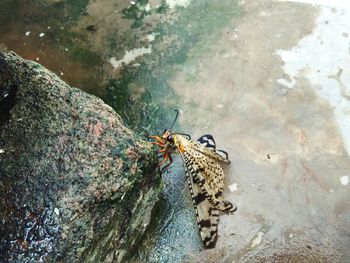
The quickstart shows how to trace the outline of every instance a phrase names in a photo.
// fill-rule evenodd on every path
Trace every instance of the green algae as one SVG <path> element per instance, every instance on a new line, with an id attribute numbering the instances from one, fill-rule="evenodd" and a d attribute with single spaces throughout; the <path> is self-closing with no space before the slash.
<path id="1" fill-rule="evenodd" d="M 69 53 L 69 57 L 74 61 L 81 63 L 87 67 L 89 67 L 89 65 L 97 65 L 101 64 L 102 61 L 100 55 L 95 52 L 93 52 L 86 48 L 81 48 L 83 47 L 76 45 L 78 46 L 71 47 L 71 52 Z"/>
<path id="2" fill-rule="evenodd" d="M 137 1 L 135 4 L 131 4 L 129 7 L 122 10 L 123 18 L 133 20 L 132 27 L 133 28 L 137 28 L 142 26 L 143 24 L 143 19 L 150 13 L 145 7 L 148 2 L 148 0 L 139 0 L 141 1 Z"/>
<path id="3" fill-rule="evenodd" d="M 133 65 L 122 67 L 119 79 L 112 79 L 106 87 L 107 95 L 104 100 L 121 114 L 129 126 L 140 133 L 151 133 L 158 132 L 166 128 L 164 125 L 172 114 L 173 110 L 179 107 L 178 100 L 172 89 L 169 87 L 168 82 L 176 71 L 178 65 L 183 65 L 191 55 L 191 62 L 212 51 L 213 42 L 215 42 L 220 33 L 222 28 L 230 22 L 235 17 L 240 15 L 240 11 L 235 1 L 225 1 L 214 6 L 210 1 L 202 1 L 200 2 L 195 2 L 187 8 L 182 8 L 179 12 L 177 20 L 173 23 L 166 21 L 162 21 L 154 28 L 153 32 L 157 33 L 157 37 L 152 44 L 152 53 L 138 60 L 140 65 L 136 67 Z M 128 88 L 132 82 L 145 88 L 145 92 L 138 102 L 130 102 L 130 93 Z M 170 36 L 175 36 L 175 40 L 170 45 L 164 44 Z M 188 81 L 194 81 L 196 78 L 195 74 L 188 75 Z M 159 7 L 164 13 L 167 9 L 164 3 Z M 136 20 L 140 18 L 130 14 L 127 18 Z M 135 4 L 131 8 L 138 8 Z"/>
<path id="4" fill-rule="evenodd" d="M 3 32 L 8 25 L 9 24 L 15 21 L 15 20 L 17 16 L 17 10 L 19 9 L 19 5 L 20 5 L 19 1 L 9 0 L 3 0 L 1 1 L 0 2 L 0 33 Z"/>

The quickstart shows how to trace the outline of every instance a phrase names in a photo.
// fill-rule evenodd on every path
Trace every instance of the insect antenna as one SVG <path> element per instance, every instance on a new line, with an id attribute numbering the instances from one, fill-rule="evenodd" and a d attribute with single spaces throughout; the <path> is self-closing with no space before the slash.
<path id="1" fill-rule="evenodd" d="M 176 114 L 175 118 L 172 124 L 169 129 L 170 130 L 171 130 L 176 122 L 176 121 L 178 117 L 179 113 L 180 112 L 176 109 L 175 108 Z M 171 134 L 175 134 L 182 135 L 188 137 L 188 139 L 191 139 L 191 136 L 189 134 L 181 133 L 173 133 Z"/>
<path id="2" fill-rule="evenodd" d="M 175 118 L 172 124 L 169 129 L 170 131 L 172 129 L 178 117 L 179 113 L 180 112 L 176 109 L 175 108 L 176 114 Z"/>

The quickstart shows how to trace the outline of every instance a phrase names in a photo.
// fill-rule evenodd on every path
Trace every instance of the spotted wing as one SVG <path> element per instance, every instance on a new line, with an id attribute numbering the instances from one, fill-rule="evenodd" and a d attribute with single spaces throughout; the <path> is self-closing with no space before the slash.
<path id="1" fill-rule="evenodd" d="M 197 223 L 199 228 L 200 235 L 205 247 L 208 248 L 214 248 L 217 240 L 218 234 L 219 211 L 213 207 L 202 191 L 199 185 L 195 181 L 193 174 L 194 174 L 193 167 L 185 165 L 186 174 L 191 195 L 196 214 Z M 182 156 L 185 163 L 190 163 L 186 156 Z"/>
<path id="2" fill-rule="evenodd" d="M 215 141 L 212 135 L 208 134 L 201 136 L 196 142 L 190 141 L 194 143 L 192 147 L 196 148 L 196 150 L 205 154 L 213 158 L 213 159 L 227 163 L 231 163 L 230 162 L 228 158 L 228 153 L 222 150 L 217 150 Z"/>
<path id="3" fill-rule="evenodd" d="M 201 191 L 209 202 L 214 207 L 222 212 L 232 212 L 236 210 L 236 206 L 227 201 L 223 200 L 223 192 L 225 175 L 223 170 L 220 164 L 218 163 L 217 158 L 213 158 L 210 154 L 212 151 L 208 149 L 202 149 L 203 146 L 198 143 L 190 140 L 185 150 L 181 154 L 183 157 L 186 166 L 189 170 L 193 178 L 194 183 L 195 183 L 200 187 Z"/>

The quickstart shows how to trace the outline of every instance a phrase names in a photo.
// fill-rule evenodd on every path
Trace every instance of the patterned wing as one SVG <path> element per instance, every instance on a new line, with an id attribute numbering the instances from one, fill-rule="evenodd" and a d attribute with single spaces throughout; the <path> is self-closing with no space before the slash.
<path id="1" fill-rule="evenodd" d="M 218 234 L 219 211 L 213 207 L 204 194 L 201 190 L 200 186 L 196 183 L 193 176 L 193 172 L 192 168 L 185 165 L 186 174 L 188 181 L 189 188 L 191 193 L 193 203 L 196 213 L 196 217 L 199 230 L 201 238 L 206 248 L 214 248 L 217 240 Z M 185 164 L 189 162 L 184 155 L 183 157 Z"/>
<path id="2" fill-rule="evenodd" d="M 211 157 L 215 159 L 226 163 L 230 163 L 227 152 L 226 152 L 222 150 L 216 150 L 216 144 L 214 139 L 212 135 L 208 134 L 202 136 L 196 141 L 198 142 L 190 141 L 192 148 L 194 148 L 198 151 Z"/>
<path id="3" fill-rule="evenodd" d="M 212 135 L 208 134 L 202 136 L 196 141 L 198 142 L 205 147 L 215 152 L 216 150 L 216 143 Z"/>
<path id="4" fill-rule="evenodd" d="M 217 153 L 214 141 L 211 136 L 207 135 L 201 137 L 201 142 L 197 142 L 187 139 L 182 136 L 177 134 L 174 138 L 174 143 L 178 149 L 184 161 L 190 190 L 192 195 L 193 203 L 195 207 L 200 234 L 205 246 L 208 248 L 214 247 L 217 239 L 217 228 L 220 212 L 232 212 L 236 210 L 236 207 L 228 201 L 223 200 L 224 174 L 223 170 L 218 161 L 229 162 L 227 155 L 223 156 Z"/>
<path id="5" fill-rule="evenodd" d="M 222 168 L 218 162 L 204 154 L 193 149 L 187 146 L 186 149 L 182 154 L 186 167 L 188 168 L 193 178 L 194 183 L 198 185 L 208 201 L 209 201 L 211 205 L 222 212 L 232 212 L 236 210 L 236 207 L 228 201 L 223 200 L 223 196 L 224 178 L 225 176 Z"/>

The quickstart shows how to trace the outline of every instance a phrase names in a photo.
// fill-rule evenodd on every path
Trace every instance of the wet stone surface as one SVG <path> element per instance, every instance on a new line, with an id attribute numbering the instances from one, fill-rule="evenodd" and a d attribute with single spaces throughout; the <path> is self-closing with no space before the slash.
<path id="1" fill-rule="evenodd" d="M 31 262 L 56 261 L 73 262 L 100 262 L 125 261 L 140 241 L 151 220 L 151 213 L 161 188 L 156 158 L 149 144 L 135 139 L 133 133 L 123 125 L 119 116 L 108 106 L 99 99 L 67 85 L 55 75 L 36 63 L 24 60 L 13 53 L 0 53 L 0 89 L 2 98 L 1 117 L 3 115 L 0 132 L 0 261 Z"/>

